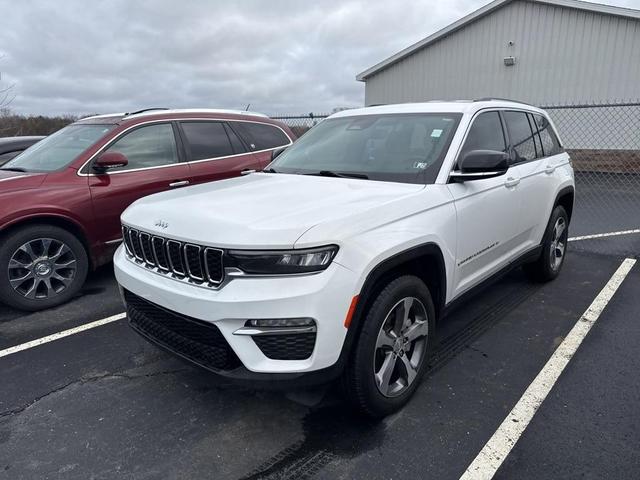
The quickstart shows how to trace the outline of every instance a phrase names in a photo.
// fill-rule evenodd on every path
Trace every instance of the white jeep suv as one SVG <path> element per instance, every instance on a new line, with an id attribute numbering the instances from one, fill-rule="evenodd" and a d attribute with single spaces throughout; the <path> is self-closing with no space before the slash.
<path id="1" fill-rule="evenodd" d="M 522 264 L 534 280 L 550 280 L 557 276 L 563 263 L 574 198 L 574 177 L 570 161 L 545 111 L 525 104 L 500 100 L 384 105 L 340 112 L 326 119 L 277 156 L 264 172 L 149 196 L 134 203 L 122 216 L 124 243 L 115 254 L 115 270 L 127 308 L 130 325 L 147 339 L 182 357 L 227 378 L 247 382 L 284 385 L 328 381 L 339 376 L 351 402 L 374 417 L 388 414 L 403 405 L 416 389 L 432 349 L 436 325 L 453 301 L 503 270 Z"/>

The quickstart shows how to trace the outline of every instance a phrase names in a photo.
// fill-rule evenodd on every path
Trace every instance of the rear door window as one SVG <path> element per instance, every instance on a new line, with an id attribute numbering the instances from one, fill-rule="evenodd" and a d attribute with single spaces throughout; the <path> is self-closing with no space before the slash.
<path id="1" fill-rule="evenodd" d="M 287 145 L 292 142 L 287 135 L 279 128 L 273 125 L 253 122 L 232 122 L 233 129 L 237 131 L 244 139 L 253 151 L 272 149 Z"/>
<path id="2" fill-rule="evenodd" d="M 513 164 L 536 159 L 536 148 L 534 138 L 534 132 L 532 131 L 530 123 L 525 112 L 511 111 L 505 111 L 504 116 L 509 131 L 511 146 L 514 153 Z"/>
<path id="3" fill-rule="evenodd" d="M 538 133 L 534 118 L 532 114 L 527 114 L 530 125 L 530 127 L 533 133 L 534 141 L 536 152 L 536 158 L 540 158 L 544 157 L 543 151 L 542 149 L 540 137 Z"/>
<path id="4" fill-rule="evenodd" d="M 245 147 L 240 139 L 233 130 L 227 123 L 225 127 L 226 132 L 232 145 L 233 150 L 236 154 L 240 153 L 244 153 L 247 151 Z"/>
<path id="5" fill-rule="evenodd" d="M 190 153 L 190 160 L 194 161 L 206 159 L 211 159 L 226 156 L 233 155 L 234 151 L 225 127 L 222 122 L 181 122 L 182 129 L 186 138 L 187 149 Z"/>
<path id="6" fill-rule="evenodd" d="M 542 144 L 542 148 L 544 156 L 548 156 L 555 155 L 562 152 L 562 148 L 556 135 L 547 118 L 541 115 L 535 114 L 533 116 Z"/>

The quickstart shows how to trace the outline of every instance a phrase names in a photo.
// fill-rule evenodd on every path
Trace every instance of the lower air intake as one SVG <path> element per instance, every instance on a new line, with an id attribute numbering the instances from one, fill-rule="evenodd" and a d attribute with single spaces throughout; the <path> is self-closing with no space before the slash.
<path id="1" fill-rule="evenodd" d="M 241 362 L 226 341 L 219 329 L 213 324 L 175 313 L 149 302 L 130 292 L 125 291 L 124 296 L 127 308 L 128 321 L 132 328 L 147 338 L 170 351 L 199 365 L 210 370 L 231 370 L 241 366 Z"/>
<path id="2" fill-rule="evenodd" d="M 265 356 L 271 359 L 278 360 L 302 360 L 310 357 L 314 348 L 316 337 L 316 332 L 308 333 L 284 335 L 275 335 L 253 336 L 253 340 Z"/>

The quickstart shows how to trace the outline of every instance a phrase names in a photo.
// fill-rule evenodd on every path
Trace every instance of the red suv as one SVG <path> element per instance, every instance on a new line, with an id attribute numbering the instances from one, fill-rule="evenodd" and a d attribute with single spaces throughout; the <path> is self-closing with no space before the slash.
<path id="1" fill-rule="evenodd" d="M 26 310 L 39 310 L 65 302 L 80 290 L 89 270 L 108 262 L 121 239 L 120 215 L 129 204 L 144 196 L 169 189 L 232 177 L 262 169 L 270 162 L 272 151 L 290 145 L 295 137 L 288 127 L 260 114 L 223 110 L 176 110 L 155 109 L 125 114 L 104 115 L 85 118 L 58 131 L 0 167 L 0 300 L 11 306 Z"/>

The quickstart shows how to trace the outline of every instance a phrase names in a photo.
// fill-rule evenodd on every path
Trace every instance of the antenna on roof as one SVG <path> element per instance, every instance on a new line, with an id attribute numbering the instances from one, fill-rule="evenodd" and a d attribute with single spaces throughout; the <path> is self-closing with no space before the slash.
<path id="1" fill-rule="evenodd" d="M 251 105 L 250 103 L 248 104 L 247 105 L 245 109 L 245 111 L 248 111 Z"/>
<path id="2" fill-rule="evenodd" d="M 149 108 L 138 110 L 139 111 L 129 112 L 125 113 L 124 116 L 128 116 L 143 113 L 148 111 L 163 110 L 168 110 L 168 108 L 164 107 L 152 107 L 154 108 Z"/>

